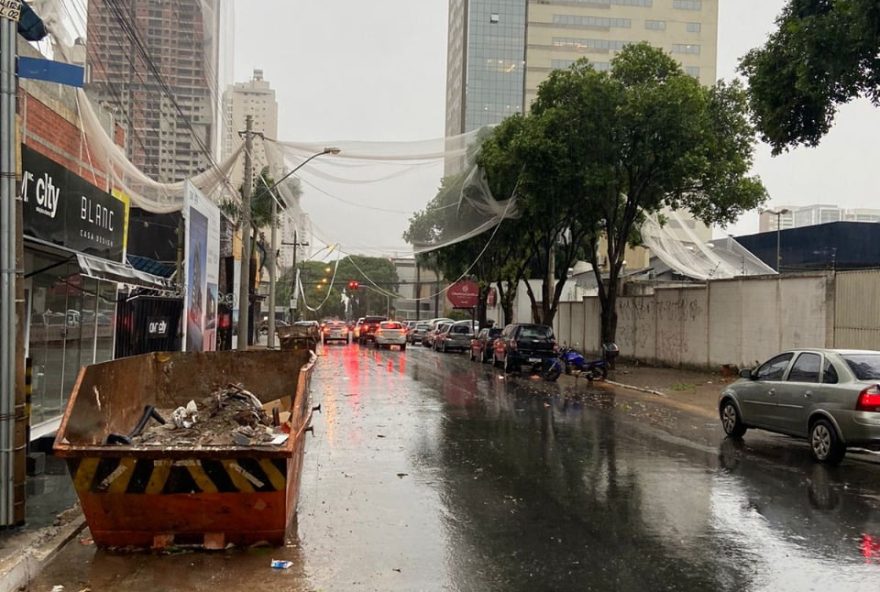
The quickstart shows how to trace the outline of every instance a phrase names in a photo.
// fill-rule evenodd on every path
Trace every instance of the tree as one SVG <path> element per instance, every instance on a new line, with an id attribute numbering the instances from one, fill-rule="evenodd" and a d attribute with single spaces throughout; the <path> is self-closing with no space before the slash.
<path id="1" fill-rule="evenodd" d="M 492 204 L 497 210 L 502 204 L 491 195 L 486 195 L 481 187 L 470 178 L 483 141 L 491 133 L 487 128 L 479 134 L 476 142 L 469 147 L 463 172 L 443 177 L 437 194 L 427 207 L 410 218 L 410 225 L 403 236 L 406 241 L 416 246 L 444 246 L 417 255 L 417 261 L 423 267 L 434 271 L 451 281 L 465 275 L 477 281 L 480 290 L 476 316 L 481 326 L 487 325 L 487 300 L 493 282 L 498 282 L 500 291 L 505 283 L 517 284 L 522 267 L 525 250 L 520 241 L 516 240 L 516 220 L 505 220 L 500 226 L 460 241 L 489 219 L 483 205 Z M 492 193 L 504 199 L 510 197 L 510 192 Z M 510 298 L 502 300 L 508 304 L 507 311 L 512 308 Z"/>
<path id="2" fill-rule="evenodd" d="M 496 131 L 505 134 L 505 124 L 516 129 L 507 139 L 493 136 L 484 146 L 481 158 L 491 182 L 518 183 L 519 203 L 537 263 L 546 269 L 540 321 L 551 322 L 565 276 L 556 272 L 555 290 L 552 283 L 553 253 L 566 269 L 577 255 L 586 258 L 596 274 L 602 311 L 601 332 L 602 342 L 615 340 L 617 323 L 616 302 L 626 246 L 637 239 L 640 219 L 664 208 L 687 209 L 705 223 L 729 222 L 766 200 L 766 192 L 758 179 L 748 175 L 752 160 L 754 131 L 748 120 L 747 95 L 740 85 L 720 83 L 712 88 L 701 87 L 695 79 L 686 75 L 671 57 L 645 43 L 627 46 L 614 58 L 610 72 L 598 72 L 582 59 L 567 70 L 555 70 L 541 86 L 529 116 L 508 119 Z M 601 237 L 606 238 L 607 279 L 603 279 L 597 255 Z"/>
<path id="3" fill-rule="evenodd" d="M 263 269 L 267 261 L 266 252 L 268 247 L 260 235 L 264 229 L 271 229 L 272 223 L 272 204 L 274 200 L 273 194 L 280 197 L 278 190 L 268 191 L 275 184 L 274 179 L 270 176 L 268 167 L 264 167 L 257 178 L 255 184 L 255 189 L 251 199 L 251 243 L 251 291 L 254 291 L 256 274 Z M 219 205 L 221 212 L 235 224 L 237 230 L 246 231 L 240 228 L 242 215 L 242 200 L 224 200 Z M 297 179 L 287 179 L 285 183 L 294 199 L 298 199 L 301 193 L 301 188 Z M 256 255 L 258 251 L 262 253 L 258 269 Z M 283 206 L 279 211 L 276 227 L 280 226 L 280 219 Z M 243 185 L 238 190 L 243 195 Z"/>
<path id="4" fill-rule="evenodd" d="M 390 305 L 393 309 L 394 295 L 399 290 L 399 279 L 393 263 L 388 259 L 378 257 L 350 256 L 339 260 L 338 268 L 336 262 L 304 261 L 298 265 L 306 303 L 300 301 L 299 308 L 303 313 L 303 318 L 321 319 L 331 317 L 346 319 L 347 313 L 342 297 L 344 292 L 351 300 L 350 314 L 352 319 L 368 315 L 385 315 Z M 348 288 L 348 283 L 353 280 L 359 282 L 360 288 L 354 292 Z M 319 310 L 313 312 L 305 308 L 306 305 Z M 289 283 L 283 293 L 289 294 Z M 291 277 L 289 269 L 286 276 Z"/>
<path id="5" fill-rule="evenodd" d="M 880 62 L 877 57 L 880 50 L 880 7 L 876 0 L 790 0 L 776 21 L 778 28 L 763 47 L 750 51 L 741 62 L 740 69 L 749 79 L 751 103 L 755 121 L 763 139 L 770 144 L 775 155 L 799 144 L 816 146 L 832 125 L 838 105 L 863 95 L 877 104 L 880 100 Z"/>
<path id="6" fill-rule="evenodd" d="M 520 220 L 510 239 L 519 245 L 524 256 L 519 260 L 520 266 L 510 271 L 515 282 L 508 282 L 506 291 L 499 286 L 506 317 L 509 313 L 518 280 L 524 277 L 527 269 L 543 279 L 540 302 L 530 284 L 526 284 L 535 322 L 552 325 L 567 278 L 567 271 L 583 254 L 583 245 L 587 237 L 597 232 L 595 219 L 581 214 L 588 206 L 590 198 L 588 179 L 580 165 L 583 159 L 575 158 L 572 149 L 580 140 L 572 135 L 573 128 L 549 111 L 543 114 L 515 115 L 503 121 L 483 146 L 478 162 L 486 171 L 493 194 L 515 194 Z"/>

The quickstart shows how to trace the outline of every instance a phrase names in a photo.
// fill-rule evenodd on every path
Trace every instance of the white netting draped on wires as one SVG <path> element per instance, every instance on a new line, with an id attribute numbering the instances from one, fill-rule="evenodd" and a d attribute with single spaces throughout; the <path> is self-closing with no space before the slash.
<path id="1" fill-rule="evenodd" d="M 733 239 L 723 239 L 705 242 L 691 230 L 689 223 L 694 221 L 684 219 L 678 211 L 666 210 L 662 215 L 666 220 L 663 224 L 657 214 L 647 215 L 641 229 L 642 242 L 653 255 L 678 274 L 699 280 L 722 279 L 748 275 L 758 275 L 775 274 L 774 270 Z"/>
<path id="2" fill-rule="evenodd" d="M 200 123 L 183 112 L 166 79 L 167 73 L 145 44 L 143 28 L 122 5 L 119 0 L 102 0 L 93 4 L 80 0 L 72 0 L 58 3 L 45 0 L 32 3 L 34 9 L 43 19 L 50 34 L 46 41 L 34 44 L 44 55 L 73 63 L 82 63 L 86 58 L 86 20 L 98 14 L 120 30 L 112 42 L 132 48 L 125 58 L 132 63 L 133 82 L 161 93 L 163 102 L 170 101 L 178 112 L 178 123 L 191 134 L 193 148 L 202 153 L 208 165 L 204 171 L 190 171 L 192 183 L 216 203 L 237 193 L 237 189 L 228 182 L 229 176 L 242 157 L 238 139 L 227 147 L 230 156 L 219 163 L 214 159 L 214 147 L 220 143 L 219 125 L 210 126 L 211 133 L 202 137 Z M 59 92 L 74 93 L 79 126 L 84 134 L 83 158 L 91 167 L 106 170 L 111 186 L 127 193 L 133 206 L 155 213 L 166 213 L 180 210 L 183 203 L 183 182 L 161 183 L 143 173 L 113 140 L 106 111 L 99 115 L 92 96 L 80 89 L 61 88 Z M 222 41 L 231 35 L 231 6 L 216 0 L 199 0 L 199 10 L 187 15 L 199 26 L 200 32 L 192 37 L 205 59 L 199 60 L 203 69 L 204 105 L 199 109 L 208 113 L 210 121 L 219 121 L 220 90 L 230 82 L 230 60 L 223 48 L 229 46 Z M 127 111 L 135 108 L 126 102 L 127 91 L 121 82 L 99 77 L 89 85 L 101 98 L 101 104 L 121 115 L 124 124 Z M 145 150 L 146 144 L 157 131 L 127 126 L 128 142 Z M 99 48 L 89 52 L 88 59 L 93 71 L 104 72 L 110 69 Z M 176 14 L 180 7 L 170 5 L 170 9 Z"/>
<path id="3" fill-rule="evenodd" d="M 349 206 L 343 210 L 337 209 L 327 215 L 335 217 L 342 233 L 328 238 L 344 245 L 351 245 L 353 233 L 344 231 L 346 225 L 355 226 L 363 243 L 364 229 L 376 230 L 377 242 L 387 243 L 389 238 L 398 238 L 401 246 L 388 249 L 387 255 L 418 254 L 460 242 L 491 230 L 506 218 L 516 216 L 517 210 L 512 199 L 497 200 L 492 196 L 484 175 L 475 164 L 480 144 L 490 130 L 486 128 L 457 136 L 407 142 L 329 142 L 319 143 L 285 142 L 266 138 L 264 142 L 271 175 L 278 179 L 330 145 L 340 149 L 339 154 L 316 159 L 296 172 L 302 181 L 305 196 L 320 194 L 319 199 L 326 203 L 328 198 Z M 417 187 L 407 185 L 408 177 L 434 175 L 433 188 L 422 183 Z M 300 211 L 305 208 L 284 188 L 280 188 L 284 200 Z M 400 237 L 408 230 L 409 247 Z"/>

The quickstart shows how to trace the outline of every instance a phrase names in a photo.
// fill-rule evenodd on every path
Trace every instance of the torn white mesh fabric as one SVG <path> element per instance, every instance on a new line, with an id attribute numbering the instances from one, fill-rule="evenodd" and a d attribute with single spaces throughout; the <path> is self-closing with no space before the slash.
<path id="1" fill-rule="evenodd" d="M 155 213 L 166 213 L 181 210 L 183 202 L 183 182 L 160 183 L 146 175 L 127 158 L 123 149 L 117 146 L 100 121 L 91 98 L 81 89 L 76 89 L 76 97 L 79 122 L 86 140 L 83 145 L 83 159 L 107 172 L 113 187 L 127 193 L 133 205 Z M 231 81 L 231 45 L 226 42 L 232 35 L 232 5 L 218 0 L 198 0 L 200 10 L 196 17 L 202 26 L 201 34 L 195 37 L 201 40 L 206 58 L 203 62 L 205 89 L 210 95 L 207 104 L 211 121 L 219 122 L 221 110 L 221 90 Z M 37 0 L 32 6 L 47 26 L 49 37 L 43 42 L 34 44 L 45 56 L 76 64 L 85 64 L 88 27 L 86 23 L 91 8 L 86 0 L 66 0 L 60 3 L 52 0 Z M 215 125 L 209 138 L 201 138 L 193 146 L 207 140 L 204 146 L 211 154 L 212 165 L 207 170 L 194 174 L 190 179 L 204 194 L 218 203 L 224 198 L 238 199 L 237 188 L 232 187 L 227 179 L 242 155 L 241 147 L 233 147 L 229 157 L 218 163 L 215 149 L 220 139 L 220 125 Z M 164 82 L 138 64 L 137 75 L 159 87 Z M 147 36 L 137 22 L 127 19 L 141 38 Z M 124 94 L 118 84 L 103 82 L 115 88 L 113 94 L 123 100 Z M 125 111 L 124 105 L 115 104 L 111 107 Z M 90 58 L 99 61 L 98 66 L 103 67 L 96 55 Z M 158 59 L 157 55 L 150 55 L 150 59 Z"/>
<path id="2" fill-rule="evenodd" d="M 335 200 L 365 210 L 364 217 L 370 216 L 369 211 L 376 212 L 377 227 L 382 225 L 381 216 L 389 214 L 415 215 L 425 212 L 418 236 L 409 237 L 413 253 L 423 253 L 472 238 L 494 228 L 504 219 L 516 216 L 515 198 L 496 200 L 490 190 L 484 174 L 474 163 L 481 140 L 487 136 L 486 130 L 478 130 L 458 136 L 411 142 L 334 142 L 313 143 L 285 142 L 269 139 L 264 140 L 271 175 L 278 179 L 327 147 L 340 148 L 339 154 L 312 161 L 309 166 L 296 171 L 304 184 Z M 440 191 L 432 195 L 416 194 L 402 207 L 388 207 L 389 202 L 364 202 L 363 195 L 371 189 L 363 190 L 365 185 L 385 183 L 429 166 L 441 167 L 446 175 Z M 352 185 L 352 197 L 344 198 L 324 189 L 325 183 L 340 186 Z M 286 202 L 292 198 L 282 187 L 280 191 Z M 300 215 L 301 209 L 293 213 Z"/>
<path id="3" fill-rule="evenodd" d="M 756 275 L 775 274 L 775 271 L 733 239 L 707 242 L 700 239 L 688 226 L 677 211 L 668 211 L 663 214 L 667 219 L 666 224 L 661 224 L 656 214 L 647 216 L 641 230 L 643 245 L 664 263 L 679 274 L 699 280 L 720 279 L 746 275 Z M 672 232 L 670 223 L 674 223 L 676 230 L 685 235 L 677 236 Z"/>
<path id="4" fill-rule="evenodd" d="M 107 170 L 114 186 L 127 193 L 133 205 L 154 213 L 166 213 L 181 210 L 183 203 L 184 181 L 173 183 L 160 183 L 150 178 L 137 168 L 126 156 L 122 148 L 114 143 L 101 124 L 88 97 L 82 89 L 77 89 L 77 104 L 81 126 L 87 141 L 86 160 Z M 218 204 L 223 196 L 237 195 L 228 181 L 228 176 L 244 151 L 240 144 L 237 149 L 225 160 L 217 165 L 192 177 L 190 181 L 208 197 Z"/>

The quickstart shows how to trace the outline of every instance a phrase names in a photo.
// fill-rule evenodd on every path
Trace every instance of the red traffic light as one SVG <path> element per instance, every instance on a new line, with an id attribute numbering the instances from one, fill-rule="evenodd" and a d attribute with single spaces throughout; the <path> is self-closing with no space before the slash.
<path id="1" fill-rule="evenodd" d="M 348 288 L 351 290 L 358 290 L 359 288 L 359 282 L 354 280 L 352 280 L 348 282 Z"/>

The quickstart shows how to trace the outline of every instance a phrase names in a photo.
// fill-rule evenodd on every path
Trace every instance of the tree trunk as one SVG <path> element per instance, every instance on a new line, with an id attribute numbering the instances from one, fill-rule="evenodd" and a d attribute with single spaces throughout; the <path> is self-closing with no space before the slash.
<path id="1" fill-rule="evenodd" d="M 476 313 L 476 319 L 480 328 L 485 327 L 487 322 L 487 302 L 490 289 L 490 285 L 480 281 L 479 286 L 479 298 Z"/>
<path id="2" fill-rule="evenodd" d="M 512 284 L 508 282 L 499 281 L 497 283 L 499 298 L 503 316 L 501 325 L 504 326 L 513 322 L 514 313 L 513 312 L 513 304 L 516 296 L 517 290 L 516 290 L 518 282 Z M 508 287 L 505 289 L 504 284 Z"/>
<path id="3" fill-rule="evenodd" d="M 615 343 L 618 317 L 616 310 L 616 299 L 618 294 L 618 290 L 616 274 L 611 274 L 607 288 L 605 301 L 603 304 L 601 314 L 601 344 L 610 343 Z"/>

